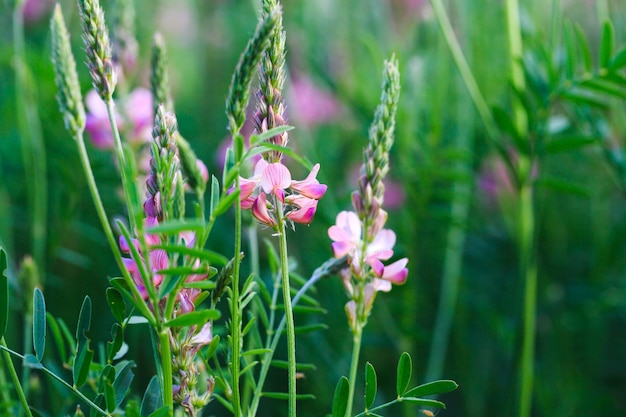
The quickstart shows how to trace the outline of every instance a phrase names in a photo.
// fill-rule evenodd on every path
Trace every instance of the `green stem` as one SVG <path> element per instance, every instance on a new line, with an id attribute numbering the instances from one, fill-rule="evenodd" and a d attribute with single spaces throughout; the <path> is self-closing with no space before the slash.
<path id="1" fill-rule="evenodd" d="M 3 350 L 3 355 L 11 378 L 15 389 L 23 409 L 27 416 L 33 417 L 27 402 L 26 395 L 23 390 L 13 363 L 8 350 L 6 344 L 4 337 L 0 338 L 0 346 Z"/>
<path id="2" fill-rule="evenodd" d="M 169 408 L 170 415 L 173 415 L 173 394 L 172 371 L 172 358 L 170 346 L 169 329 L 164 328 L 159 331 L 159 341 L 161 349 L 161 354 L 160 356 L 161 362 L 163 397 L 163 404 Z"/>
<path id="3" fill-rule="evenodd" d="M 523 48 L 521 32 L 521 27 L 518 0 L 506 0 L 506 11 L 507 27 L 509 47 L 510 72 L 511 82 L 513 86 L 517 91 L 522 92 L 525 90 L 525 82 L 523 64 Z M 524 109 L 519 99 L 514 98 L 513 103 L 514 123 L 521 137 L 525 137 L 527 132 L 527 117 Z"/>
<path id="4" fill-rule="evenodd" d="M 35 95 L 36 93 L 34 83 L 29 79 L 25 53 L 25 47 L 23 17 L 23 0 L 16 1 L 13 17 L 14 58 L 16 91 L 16 108 L 24 162 L 25 176 L 30 179 L 26 183 L 31 213 L 33 257 L 43 277 L 45 276 L 45 260 L 47 201 L 47 174 L 45 148 L 42 131 Z"/>
<path id="5" fill-rule="evenodd" d="M 490 140 L 495 141 L 498 136 L 498 131 L 494 120 L 490 110 L 481 92 L 459 44 L 444 7 L 441 0 L 430 0 L 434 13 L 452 56 L 466 87 L 484 125 Z"/>
<path id="6" fill-rule="evenodd" d="M 353 347 L 349 379 L 349 392 L 346 412 L 345 417 L 351 417 L 352 412 L 357 375 L 362 338 L 363 328 L 358 317 L 356 319 L 356 328 L 353 335 Z"/>
<path id="7" fill-rule="evenodd" d="M 290 286 L 286 232 L 285 221 L 282 215 L 282 205 L 277 203 L 277 215 L 279 244 L 280 248 L 281 274 L 282 289 L 285 313 L 287 334 L 288 362 L 288 373 L 289 413 L 290 417 L 296 417 L 296 374 L 295 333 Z"/>
<path id="8" fill-rule="evenodd" d="M 55 374 L 47 368 L 42 365 L 39 369 L 46 374 L 60 383 L 74 394 L 78 398 L 85 403 L 95 411 L 101 415 L 106 416 L 111 416 L 111 414 L 102 409 L 77 389 Z M 9 354 L 16 356 L 23 360 L 26 358 L 24 356 L 8 348 L 3 337 L 0 341 L 0 350 L 2 350 L 5 358 L 9 364 L 9 369 L 13 368 L 13 372 L 15 373 L 15 377 L 17 377 L 12 363 Z M 15 389 L 21 390 L 19 379 Z M 30 413 L 30 409 L 26 412 Z"/>
<path id="9" fill-rule="evenodd" d="M 91 167 L 88 154 L 84 142 L 83 133 L 79 132 L 75 138 L 78 148 L 81 163 L 87 182 L 88 186 L 97 214 L 99 218 L 105 234 L 119 268 L 122 273 L 127 285 L 137 302 L 133 303 L 154 327 L 156 320 L 153 314 L 142 300 L 142 298 L 131 276 L 123 263 L 121 253 L 106 214 Z"/>
<path id="10" fill-rule="evenodd" d="M 534 219 L 532 186 L 527 184 L 522 186 L 519 196 L 520 200 L 519 222 L 518 227 L 520 250 L 520 271 L 524 281 L 523 331 L 523 336 L 521 358 L 520 380 L 519 417 L 529 417 L 531 414 L 534 371 L 535 327 L 536 313 L 537 271 L 533 253 Z"/>
<path id="11" fill-rule="evenodd" d="M 242 218 L 240 198 L 239 195 L 235 202 L 235 242 L 234 251 L 235 261 L 233 269 L 232 284 L 231 313 L 232 360 L 231 365 L 232 387 L 232 404 L 234 417 L 241 417 L 240 387 L 239 383 L 240 375 L 241 351 L 242 344 L 241 335 L 240 298 L 239 292 L 240 258 L 242 234 Z M 235 177 L 235 190 L 240 189 L 239 173 Z M 237 161 L 237 167 L 239 167 L 239 161 Z"/>
<path id="12" fill-rule="evenodd" d="M 131 231 L 137 229 L 135 213 L 135 205 L 136 199 L 131 194 L 131 189 L 134 190 L 130 183 L 131 179 L 127 177 L 128 167 L 119 131 L 115 117 L 115 103 L 110 95 L 105 101 L 110 125 L 114 139 L 116 153 L 118 160 L 122 180 L 122 184 L 126 199 L 127 206 L 129 211 L 129 222 Z"/>

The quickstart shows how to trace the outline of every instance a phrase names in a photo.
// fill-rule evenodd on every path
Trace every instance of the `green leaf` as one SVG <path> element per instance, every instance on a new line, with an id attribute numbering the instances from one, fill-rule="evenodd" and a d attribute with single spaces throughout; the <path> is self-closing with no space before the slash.
<path id="1" fill-rule="evenodd" d="M 248 350 L 242 353 L 242 356 L 247 356 L 264 355 L 264 354 L 272 352 L 272 350 L 267 348 L 257 348 L 259 349 L 254 349 Z"/>
<path id="2" fill-rule="evenodd" d="M 438 381 L 429 382 L 418 386 L 413 388 L 405 393 L 404 396 L 409 397 L 423 397 L 432 395 L 441 394 L 452 391 L 458 388 L 458 384 L 454 381 L 450 380 L 436 380 Z"/>
<path id="3" fill-rule="evenodd" d="M 240 193 L 240 190 L 233 190 L 232 192 L 221 198 L 219 203 L 215 209 L 215 211 L 211 214 L 211 218 L 215 218 L 221 215 L 227 211 L 231 207 L 238 197 Z"/>
<path id="4" fill-rule="evenodd" d="M 575 32 L 578 42 L 578 46 L 580 50 L 582 57 L 583 62 L 586 73 L 591 73 L 592 69 L 592 62 L 591 53 L 588 42 L 586 40 L 584 31 L 578 23 L 574 28 Z"/>
<path id="5" fill-rule="evenodd" d="M 113 387 L 115 392 L 115 404 L 117 408 L 121 404 L 129 389 L 131 383 L 134 377 L 132 369 L 135 365 L 133 361 L 126 361 L 116 365 L 116 377 L 113 383 Z"/>
<path id="6" fill-rule="evenodd" d="M 254 151 L 260 153 L 266 152 L 271 150 L 275 151 L 279 151 L 288 156 L 308 170 L 312 169 L 313 165 L 310 161 L 306 159 L 301 156 L 296 152 L 289 148 L 273 144 L 268 142 L 263 143 L 254 148 Z"/>
<path id="7" fill-rule="evenodd" d="M 57 321 L 50 313 L 46 313 L 47 321 L 51 331 L 53 339 L 58 349 L 60 358 L 62 363 L 67 363 L 68 359 L 65 344 L 61 330 Z"/>
<path id="8" fill-rule="evenodd" d="M 106 291 L 106 298 L 110 308 L 113 315 L 120 324 L 124 321 L 126 313 L 126 308 L 121 294 L 116 288 L 109 287 Z"/>
<path id="9" fill-rule="evenodd" d="M 33 369 L 42 369 L 43 365 L 42 364 L 38 358 L 31 354 L 26 354 L 25 356 L 24 354 L 23 366 Z"/>
<path id="10" fill-rule="evenodd" d="M 101 381 L 100 391 L 103 393 L 105 401 L 107 411 L 111 413 L 115 410 L 116 406 L 115 401 L 115 394 L 113 386 L 113 382 L 115 378 L 115 368 L 109 364 L 104 367 L 101 373 Z"/>
<path id="11" fill-rule="evenodd" d="M 193 325 L 202 326 L 210 320 L 215 320 L 219 318 L 221 314 L 218 310 L 210 309 L 206 309 L 204 310 L 198 310 L 183 314 L 165 323 L 165 326 L 170 327 L 189 327 Z"/>
<path id="12" fill-rule="evenodd" d="M 0 338 L 4 337 L 6 330 L 8 322 L 9 306 L 9 296 L 8 277 L 6 273 L 8 266 L 7 258 L 6 253 L 4 249 L 0 247 Z"/>
<path id="13" fill-rule="evenodd" d="M 163 407 L 155 411 L 148 416 L 149 417 L 169 417 L 170 415 L 170 411 L 168 406 L 163 406 Z"/>
<path id="14" fill-rule="evenodd" d="M 97 395 L 93 401 L 98 407 L 103 408 L 104 408 L 105 404 L 105 400 L 104 395 L 101 393 Z M 99 411 L 98 413 L 95 408 L 90 408 L 90 417 L 100 417 Z"/>
<path id="15" fill-rule="evenodd" d="M 151 379 L 147 387 L 142 400 L 140 411 L 141 417 L 147 417 L 163 406 L 160 383 L 159 379 L 155 374 Z"/>
<path id="16" fill-rule="evenodd" d="M 551 154 L 563 152 L 569 152 L 598 142 L 598 138 L 586 136 L 573 136 L 556 137 L 545 143 L 543 148 L 545 153 Z"/>
<path id="17" fill-rule="evenodd" d="M 600 68 L 606 68 L 609 66 L 611 55 L 612 57 L 614 34 L 614 30 L 612 25 L 610 21 L 606 21 L 603 26 L 601 42 L 599 54 L 599 64 Z"/>
<path id="18" fill-rule="evenodd" d="M 214 356 L 219 346 L 220 339 L 220 335 L 213 335 L 213 338 L 209 344 L 206 350 L 206 352 L 204 356 L 205 361 L 207 361 Z"/>
<path id="19" fill-rule="evenodd" d="M 582 197 L 590 197 L 591 194 L 590 190 L 583 186 L 563 179 L 552 176 L 546 175 L 545 174 L 535 182 L 537 186 L 545 187 L 551 190 Z"/>
<path id="20" fill-rule="evenodd" d="M 377 378 L 375 370 L 373 366 L 370 362 L 367 362 L 365 366 L 365 380 L 366 384 L 365 391 L 365 405 L 366 409 L 371 408 L 375 400 L 377 391 Z"/>
<path id="21" fill-rule="evenodd" d="M 204 220 L 200 219 L 189 219 L 185 220 L 169 220 L 147 229 L 145 233 L 152 234 L 160 234 L 177 235 L 183 232 L 188 231 L 200 232 L 204 231 L 205 225 Z"/>
<path id="22" fill-rule="evenodd" d="M 144 324 L 148 324 L 149 322 L 145 317 L 141 316 L 132 316 L 128 318 L 127 323 L 127 324 L 131 325 Z"/>
<path id="23" fill-rule="evenodd" d="M 609 81 L 601 79 L 591 79 L 581 83 L 580 86 L 591 89 L 591 90 L 617 97 L 622 99 L 626 99 L 626 91 L 613 83 Z"/>
<path id="24" fill-rule="evenodd" d="M 402 396 L 406 390 L 410 381 L 411 377 L 412 369 L 412 363 L 410 355 L 406 352 L 403 352 L 400 357 L 397 368 L 397 392 L 398 396 Z"/>
<path id="25" fill-rule="evenodd" d="M 86 337 L 85 332 L 89 331 L 90 327 L 92 307 L 91 306 L 91 301 L 89 296 L 85 296 L 79 315 L 76 331 L 76 340 L 78 345 Z"/>
<path id="26" fill-rule="evenodd" d="M 311 332 L 328 329 L 328 325 L 327 325 L 323 323 L 316 323 L 318 324 L 304 325 L 300 326 L 296 326 L 294 330 L 296 334 L 308 333 Z"/>
<path id="27" fill-rule="evenodd" d="M 567 99 L 575 103 L 589 106 L 605 110 L 608 106 L 605 100 L 601 100 L 598 96 L 590 94 L 586 92 L 582 92 L 578 90 L 568 90 L 570 91 L 565 91 L 560 94 L 562 98 Z"/>
<path id="28" fill-rule="evenodd" d="M 45 302 L 43 294 L 39 288 L 35 288 L 33 295 L 33 346 L 35 354 L 38 360 L 41 361 L 43 357 L 45 349 L 46 327 L 46 311 Z"/>
<path id="29" fill-rule="evenodd" d="M 123 330 L 120 324 L 114 323 L 111 330 L 112 341 L 107 342 L 107 358 L 109 362 L 112 362 L 116 356 L 116 355 L 121 348 L 123 344 Z"/>
<path id="30" fill-rule="evenodd" d="M 626 66 L 626 48 L 622 48 L 612 59 L 609 65 L 609 70 L 612 71 L 616 71 L 621 69 Z"/>
<path id="31" fill-rule="evenodd" d="M 349 390 L 349 383 L 348 379 L 343 375 L 338 382 L 334 393 L 332 409 L 332 417 L 345 417 L 346 411 L 347 411 Z"/>
<path id="32" fill-rule="evenodd" d="M 564 22 L 564 32 L 565 56 L 565 63 L 564 67 L 565 71 L 565 75 L 567 79 L 572 79 L 574 75 L 576 70 L 577 56 L 577 52 L 575 35 L 574 30 L 570 21 L 569 20 Z"/>
<path id="33" fill-rule="evenodd" d="M 88 343 L 79 343 L 73 366 L 73 374 L 74 386 L 79 387 L 83 385 L 86 381 L 89 371 L 90 365 L 93 359 L 94 353 L 93 351 L 89 349 Z"/>
<path id="34" fill-rule="evenodd" d="M 91 318 L 91 300 L 87 295 L 83 302 L 79 316 L 76 332 L 76 353 L 73 366 L 73 378 L 75 387 L 81 387 L 85 382 L 88 375 L 90 365 L 94 355 L 93 351 L 89 349 L 89 340 L 86 333 L 89 331 Z"/>
<path id="35" fill-rule="evenodd" d="M 251 135 L 250 140 L 250 145 L 253 146 L 260 142 L 263 142 L 279 134 L 293 130 L 295 127 L 287 125 L 281 125 L 283 126 L 278 126 L 268 130 L 262 133 L 257 135 L 258 134 Z"/>
<path id="36" fill-rule="evenodd" d="M 419 398 L 411 397 L 403 397 L 399 400 L 402 402 L 405 402 L 413 404 L 431 407 L 441 408 L 445 408 L 445 404 L 443 402 L 435 400 Z"/>
<path id="37" fill-rule="evenodd" d="M 212 174 L 211 183 L 211 190 L 209 206 L 209 213 L 211 216 L 214 212 L 219 202 L 220 196 L 220 191 L 219 182 L 217 178 Z"/>
<path id="38" fill-rule="evenodd" d="M 198 281 L 194 282 L 187 282 L 183 284 L 183 288 L 193 288 L 207 290 L 214 289 L 216 285 L 217 284 L 213 281 Z"/>

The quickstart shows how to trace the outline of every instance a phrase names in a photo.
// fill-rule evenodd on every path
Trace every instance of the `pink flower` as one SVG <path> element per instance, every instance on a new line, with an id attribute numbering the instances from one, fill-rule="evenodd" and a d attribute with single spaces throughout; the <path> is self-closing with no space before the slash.
<path id="1" fill-rule="evenodd" d="M 390 287 L 386 284 L 378 283 L 377 279 L 396 284 L 403 284 L 406 280 L 408 273 L 406 266 L 408 259 L 404 258 L 389 265 L 385 266 L 383 262 L 393 257 L 393 250 L 396 240 L 396 235 L 392 230 L 380 228 L 371 243 L 364 245 L 362 232 L 362 225 L 357 214 L 351 211 L 342 211 L 337 215 L 336 224 L 329 228 L 328 235 L 333 241 L 332 246 L 336 259 L 347 255 L 351 260 L 351 268 L 357 276 L 361 275 L 365 264 L 369 265 L 374 276 L 374 287 L 378 290 L 388 291 Z M 382 209 L 377 220 L 378 227 L 382 227 L 386 214 Z M 365 245 L 366 246 L 364 255 L 362 252 Z"/>
<path id="2" fill-rule="evenodd" d="M 148 143 L 151 139 L 151 131 L 154 118 L 151 92 L 144 88 L 135 88 L 119 106 L 119 112 L 115 116 L 118 128 L 122 131 L 129 142 L 139 144 Z M 95 147 L 102 149 L 113 149 L 114 141 L 108 117 L 106 105 L 94 89 L 87 94 L 85 99 L 87 110 L 85 129 L 90 135 Z"/>
<path id="3" fill-rule="evenodd" d="M 317 202 L 325 194 L 327 186 L 318 182 L 316 176 L 319 171 L 319 164 L 315 165 L 305 180 L 298 181 L 292 180 L 290 170 L 280 162 L 274 163 L 269 163 L 264 159 L 260 159 L 256 164 L 252 178 L 239 178 L 241 206 L 244 209 L 250 209 L 254 218 L 261 223 L 270 226 L 278 225 L 274 212 L 276 208 L 273 204 L 284 203 L 282 215 L 290 221 L 298 223 L 308 224 L 312 222 L 317 208 Z M 275 196 L 276 200 L 268 199 L 271 195 Z"/>
<path id="4" fill-rule="evenodd" d="M 340 113 L 340 106 L 335 96 L 321 89 L 312 82 L 308 77 L 302 76 L 294 76 L 292 84 L 293 94 L 293 107 L 295 111 L 295 117 L 303 123 L 310 126 L 327 122 L 338 118 Z"/>
<path id="5" fill-rule="evenodd" d="M 327 189 L 327 186 L 323 184 L 320 184 L 316 178 L 318 171 L 319 173 L 320 165 L 318 162 L 313 168 L 305 180 L 299 181 L 292 181 L 290 185 L 291 189 L 308 198 L 318 200 L 324 195 Z"/>

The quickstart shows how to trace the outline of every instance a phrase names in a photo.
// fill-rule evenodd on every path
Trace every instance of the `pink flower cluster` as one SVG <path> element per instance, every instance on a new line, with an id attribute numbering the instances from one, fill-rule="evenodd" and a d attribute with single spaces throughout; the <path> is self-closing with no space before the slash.
<path id="1" fill-rule="evenodd" d="M 260 159 L 255 166 L 253 177 L 247 179 L 240 176 L 241 204 L 242 209 L 250 209 L 254 218 L 261 223 L 273 227 L 277 226 L 276 211 L 278 202 L 284 209 L 282 215 L 290 221 L 305 224 L 310 224 L 314 217 L 319 199 L 325 194 L 327 186 L 319 183 L 316 177 L 320 167 L 319 163 L 315 165 L 306 179 L 300 181 L 292 180 L 290 170 L 280 162 L 270 163 L 264 159 Z"/>
<path id="2" fill-rule="evenodd" d="M 351 321 L 355 322 L 357 304 L 354 299 L 358 297 L 353 284 L 353 276 L 359 281 L 367 280 L 363 291 L 364 303 L 366 311 L 370 309 L 377 291 L 389 292 L 393 284 L 401 285 L 405 283 L 408 273 L 406 266 L 409 260 L 405 257 L 386 266 L 383 262 L 393 257 L 393 250 L 396 240 L 396 234 L 391 230 L 382 228 L 387 220 L 387 213 L 381 209 L 371 230 L 374 236 L 371 242 L 367 243 L 363 241 L 363 226 L 357 214 L 351 211 L 342 211 L 337 215 L 336 224 L 329 228 L 328 235 L 333 240 L 332 247 L 335 257 L 340 258 L 348 256 L 351 267 L 341 271 L 341 275 L 344 286 L 352 300 L 347 303 L 346 310 Z"/>
<path id="3" fill-rule="evenodd" d="M 130 255 L 130 258 L 123 258 L 124 265 L 131 275 L 138 290 L 143 299 L 147 299 L 149 295 L 144 282 L 139 271 L 139 263 L 143 264 L 150 270 L 154 285 L 158 289 L 163 280 L 163 275 L 159 274 L 159 271 L 169 268 L 170 264 L 170 260 L 165 250 L 154 248 L 154 246 L 161 244 L 162 240 L 160 236 L 146 233 L 145 237 L 149 252 L 147 263 L 139 242 L 136 238 L 130 243 L 121 235 L 119 241 L 120 247 L 123 253 Z M 180 313 L 185 313 L 195 310 L 194 301 L 199 296 L 201 291 L 199 289 L 185 288 L 180 291 L 177 296 L 180 308 Z M 179 238 L 184 242 L 187 247 L 192 247 L 195 242 L 195 233 L 191 232 L 182 232 Z M 187 276 L 186 282 L 195 282 L 203 280 L 207 278 L 208 274 L 195 274 Z M 158 225 L 158 221 L 156 217 L 147 217 L 144 221 L 145 228 L 147 228 Z M 139 260 L 134 258 L 131 251 L 130 244 L 135 247 L 139 256 Z M 194 267 L 196 268 L 200 267 L 200 261 L 196 260 Z"/>
<path id="4" fill-rule="evenodd" d="M 127 132 L 130 143 L 136 143 L 140 144 L 147 143 L 152 139 L 151 132 L 154 119 L 152 93 L 146 88 L 135 88 L 120 105 L 121 113 L 116 115 L 117 124 L 119 129 Z M 113 149 L 114 141 L 105 103 L 94 89 L 86 95 L 85 101 L 88 112 L 86 118 L 85 130 L 90 134 L 94 146 L 101 149 Z"/>

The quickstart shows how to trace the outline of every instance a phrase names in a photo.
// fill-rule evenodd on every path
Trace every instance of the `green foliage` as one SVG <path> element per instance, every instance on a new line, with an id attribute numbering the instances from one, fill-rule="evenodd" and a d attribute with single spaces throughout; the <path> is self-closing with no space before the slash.
<path id="1" fill-rule="evenodd" d="M 0 330 L 0 338 L 4 337 L 5 332 L 7 327 L 8 320 L 9 306 L 9 293 L 8 276 L 6 275 L 6 271 L 8 267 L 7 258 L 4 248 L 0 247 L 0 307 Z"/>
<path id="2" fill-rule="evenodd" d="M 45 302 L 43 294 L 39 288 L 35 288 L 33 296 L 33 346 L 36 357 L 40 362 L 43 358 L 45 349 L 46 331 L 46 311 Z"/>

